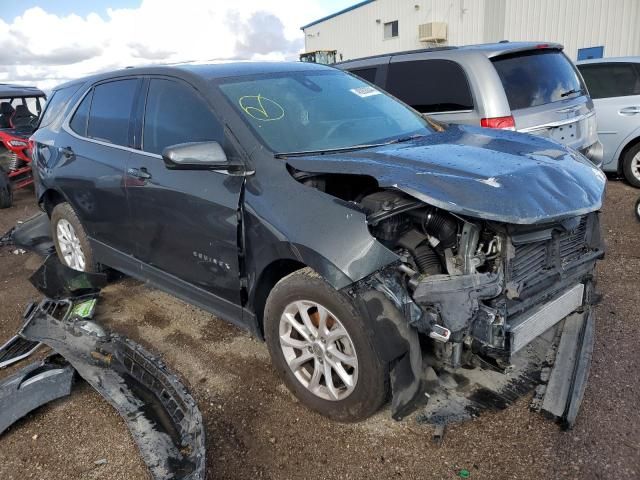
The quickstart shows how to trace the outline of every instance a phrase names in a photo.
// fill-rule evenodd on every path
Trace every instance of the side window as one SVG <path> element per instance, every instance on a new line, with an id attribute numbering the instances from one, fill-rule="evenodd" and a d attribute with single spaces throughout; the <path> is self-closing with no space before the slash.
<path id="1" fill-rule="evenodd" d="M 118 145 L 129 146 L 129 124 L 136 90 L 139 80 L 135 79 L 124 79 L 97 85 L 94 89 L 87 130 L 88 137 Z"/>
<path id="2" fill-rule="evenodd" d="M 47 102 L 44 112 L 39 123 L 39 127 L 44 127 L 53 122 L 53 120 L 61 114 L 71 97 L 78 91 L 82 84 L 78 83 L 61 89 L 55 90 Z"/>
<path id="3" fill-rule="evenodd" d="M 150 153 L 159 154 L 168 146 L 182 143 L 206 141 L 217 141 L 222 144 L 224 135 L 223 128 L 203 100 L 194 89 L 186 85 L 175 81 L 162 79 L 151 79 L 145 109 L 143 133 L 143 150 Z"/>
<path id="4" fill-rule="evenodd" d="M 422 113 L 430 113 L 473 110 L 473 99 L 467 79 L 464 72 L 460 66 L 454 62 L 446 60 L 422 60 L 420 61 L 392 62 L 389 66 L 386 89 L 390 93 Z"/>
<path id="5" fill-rule="evenodd" d="M 375 79 L 377 68 L 373 67 L 374 68 L 366 68 L 350 70 L 350 74 L 351 73 L 371 83 L 375 83 Z"/>
<path id="6" fill-rule="evenodd" d="M 398 24 L 398 20 L 394 20 L 396 21 L 389 22 L 384 24 L 384 39 L 389 39 L 393 38 L 398 37 L 399 33 Z"/>
<path id="7" fill-rule="evenodd" d="M 616 97 L 635 95 L 640 95 L 640 76 L 637 69 L 630 63 L 603 63 L 601 64 L 591 64 L 579 65 L 578 67 L 584 79 L 590 94 L 593 99 Z"/>
<path id="8" fill-rule="evenodd" d="M 93 95 L 93 88 L 84 98 L 80 104 L 77 108 L 69 124 L 70 127 L 73 131 L 82 136 L 87 136 L 87 128 L 90 108 Z"/>

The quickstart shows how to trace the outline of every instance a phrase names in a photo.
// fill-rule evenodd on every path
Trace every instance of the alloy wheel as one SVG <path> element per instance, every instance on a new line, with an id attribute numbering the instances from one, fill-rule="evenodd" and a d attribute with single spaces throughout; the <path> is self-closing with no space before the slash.
<path id="1" fill-rule="evenodd" d="M 640 152 L 639 152 L 632 158 L 630 168 L 631 172 L 635 179 L 639 180 L 640 182 Z"/>
<path id="2" fill-rule="evenodd" d="M 339 401 L 348 397 L 354 391 L 358 377 L 358 360 L 352 339 L 340 320 L 321 304 L 311 301 L 301 300 L 288 304 L 280 318 L 279 330 L 280 344 L 287 364 L 299 382 L 308 390 L 322 399 L 333 401 Z"/>
<path id="3" fill-rule="evenodd" d="M 80 271 L 85 271 L 85 257 L 77 234 L 73 226 L 70 222 L 63 218 L 59 220 L 56 226 L 56 232 L 59 248 L 65 263 L 68 267 Z"/>

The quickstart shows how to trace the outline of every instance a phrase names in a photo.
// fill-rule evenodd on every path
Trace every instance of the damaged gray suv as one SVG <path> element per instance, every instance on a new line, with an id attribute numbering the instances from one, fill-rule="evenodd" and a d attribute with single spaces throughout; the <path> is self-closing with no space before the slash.
<path id="1" fill-rule="evenodd" d="M 38 202 L 48 214 L 58 255 L 67 266 L 90 272 L 109 267 L 149 283 L 265 338 L 277 373 L 303 404 L 333 419 L 352 422 L 375 413 L 391 396 L 393 417 L 400 419 L 444 384 L 465 384 L 463 372 L 488 372 L 508 379 L 520 356 L 548 336 L 547 348 L 557 345 L 548 331 L 577 317 L 580 334 L 572 338 L 580 359 L 589 355 L 595 261 L 603 255 L 598 220 L 605 184 L 605 176 L 579 153 L 547 140 L 514 132 L 445 125 L 425 118 L 393 97 L 347 73 L 329 67 L 297 63 L 244 63 L 237 64 L 136 68 L 91 77 L 55 88 L 32 142 Z M 583 361 L 563 377 L 579 397 L 588 370 Z"/>

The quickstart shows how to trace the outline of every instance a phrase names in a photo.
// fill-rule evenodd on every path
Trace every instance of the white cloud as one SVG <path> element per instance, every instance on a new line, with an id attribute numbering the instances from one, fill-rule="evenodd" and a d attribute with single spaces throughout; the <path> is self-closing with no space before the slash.
<path id="1" fill-rule="evenodd" d="M 94 13 L 82 18 L 77 15 L 57 16 L 37 7 L 29 9 L 9 23 L 0 20 L 0 81 L 29 83 L 48 89 L 61 82 L 96 72 L 143 64 L 234 59 L 265 59 L 272 60 L 295 59 L 304 44 L 300 26 L 325 14 L 318 0 L 280 0 L 268 3 L 256 0 L 236 0 L 232 2 L 217 0 L 181 0 L 177 2 L 162 0 L 144 0 L 138 8 L 126 9 L 108 9 L 106 19 Z"/>

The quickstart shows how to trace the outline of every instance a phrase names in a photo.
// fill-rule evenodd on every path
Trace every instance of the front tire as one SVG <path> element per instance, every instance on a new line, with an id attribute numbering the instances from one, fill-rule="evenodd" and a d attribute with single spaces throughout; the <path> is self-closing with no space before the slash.
<path id="1" fill-rule="evenodd" d="M 378 410 L 388 397 L 388 367 L 380 358 L 373 344 L 370 328 L 347 296 L 335 290 L 310 268 L 304 268 L 293 273 L 278 282 L 267 299 L 265 311 L 265 336 L 274 366 L 280 377 L 292 393 L 306 406 L 331 419 L 346 422 L 353 422 L 367 418 Z"/>
<path id="2" fill-rule="evenodd" d="M 9 178 L 7 173 L 0 167 L 0 209 L 3 209 L 11 207 L 13 199 L 13 195 L 10 178 Z"/>
<path id="3" fill-rule="evenodd" d="M 56 205 L 51 214 L 51 231 L 58 257 L 63 264 L 75 270 L 87 272 L 98 272 L 98 266 L 95 262 L 93 253 L 85 230 L 75 212 L 67 202 Z"/>
<path id="4" fill-rule="evenodd" d="M 623 172 L 626 179 L 631 185 L 637 188 L 640 188 L 640 143 L 627 150 L 623 158 Z"/>

